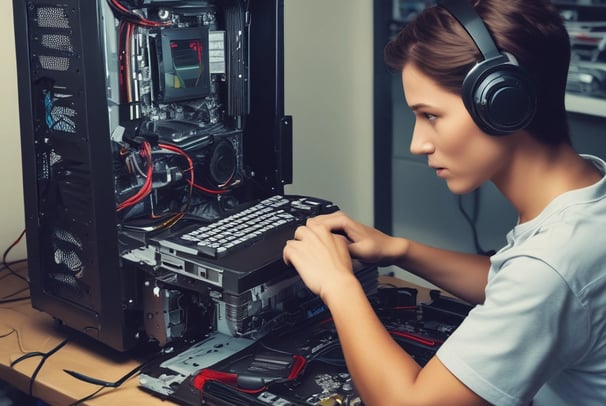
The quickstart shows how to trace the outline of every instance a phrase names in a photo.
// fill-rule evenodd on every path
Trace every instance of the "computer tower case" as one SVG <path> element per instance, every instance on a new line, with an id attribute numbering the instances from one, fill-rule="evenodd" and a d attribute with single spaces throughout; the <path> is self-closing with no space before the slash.
<path id="1" fill-rule="evenodd" d="M 145 297 L 163 297 L 155 303 L 171 325 L 171 309 L 181 310 L 184 294 L 172 295 L 173 288 L 152 286 L 155 279 L 139 264 L 122 259 L 121 253 L 145 245 L 148 238 L 190 215 L 211 219 L 227 207 L 281 193 L 292 177 L 292 121 L 283 108 L 283 0 L 13 0 L 17 65 L 28 261 L 32 305 L 64 324 L 120 351 L 133 348 L 145 337 Z M 205 325 L 204 304 L 197 303 L 200 315 L 195 321 L 198 326 Z M 180 326 L 173 334 L 186 334 L 187 326 Z M 195 293 L 186 295 L 192 303 L 200 300 Z"/>

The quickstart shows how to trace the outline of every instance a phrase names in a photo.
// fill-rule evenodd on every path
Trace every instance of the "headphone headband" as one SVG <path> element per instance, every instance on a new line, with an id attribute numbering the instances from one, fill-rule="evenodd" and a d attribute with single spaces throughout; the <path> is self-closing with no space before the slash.
<path id="1" fill-rule="evenodd" d="M 473 41 L 485 60 L 495 58 L 501 55 L 492 37 L 483 21 L 467 0 L 439 0 L 438 5 L 448 11 L 459 23 L 467 32 Z"/>

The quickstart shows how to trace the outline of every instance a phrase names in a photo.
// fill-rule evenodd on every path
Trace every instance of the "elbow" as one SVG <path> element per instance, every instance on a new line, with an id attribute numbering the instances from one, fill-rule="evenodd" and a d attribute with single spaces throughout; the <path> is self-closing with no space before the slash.
<path id="1" fill-rule="evenodd" d="M 418 400 L 413 391 L 403 385 L 393 388 L 382 387 L 362 395 L 362 401 L 365 406 L 383 406 L 387 405 L 392 406 L 418 406 L 423 405 Z"/>

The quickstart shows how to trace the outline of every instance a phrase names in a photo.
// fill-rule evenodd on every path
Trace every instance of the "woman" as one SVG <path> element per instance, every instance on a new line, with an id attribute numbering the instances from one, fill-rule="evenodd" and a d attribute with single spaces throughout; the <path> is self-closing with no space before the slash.
<path id="1" fill-rule="evenodd" d="M 284 260 L 296 268 L 306 285 L 327 304 L 336 325 L 348 368 L 365 404 L 374 405 L 593 405 L 606 405 L 606 238 L 602 234 L 606 226 L 606 163 L 596 157 L 577 155 L 570 142 L 564 102 L 565 86 L 570 54 L 569 38 L 557 11 L 547 0 L 474 0 L 461 0 L 426 9 L 385 47 L 385 55 L 388 65 L 401 71 L 405 97 L 416 118 L 410 150 L 425 157 L 454 194 L 469 193 L 485 182 L 492 182 L 519 212 L 518 224 L 507 234 L 507 245 L 491 257 L 442 250 L 404 238 L 392 237 L 356 222 L 341 212 L 310 219 L 284 247 Z M 367 263 L 399 266 L 476 305 L 467 318 L 423 369 L 393 340 L 374 313 L 352 270 L 352 257 Z M 472 3 L 508 64 L 520 66 L 522 91 L 512 90 L 511 97 L 523 104 L 495 102 L 491 111 L 479 111 L 485 104 L 474 105 L 475 95 L 464 78 L 486 58 L 452 11 Z M 482 115 L 489 115 L 487 125 Z"/>

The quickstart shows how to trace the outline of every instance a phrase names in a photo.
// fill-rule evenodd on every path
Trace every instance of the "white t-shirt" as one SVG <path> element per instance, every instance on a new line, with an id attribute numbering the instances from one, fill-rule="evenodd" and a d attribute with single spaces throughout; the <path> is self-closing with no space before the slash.
<path id="1" fill-rule="evenodd" d="M 484 303 L 475 307 L 466 319 L 438 351 L 437 356 L 454 375 L 478 395 L 495 405 L 528 405 L 533 401 L 533 406 L 578 405 L 606 405 L 606 176 L 595 185 L 561 194 L 549 204 L 537 218 L 517 226 L 507 234 L 507 245 L 492 257 Z M 606 163 L 597 157 L 583 155 L 590 160 L 606 174 Z"/>

